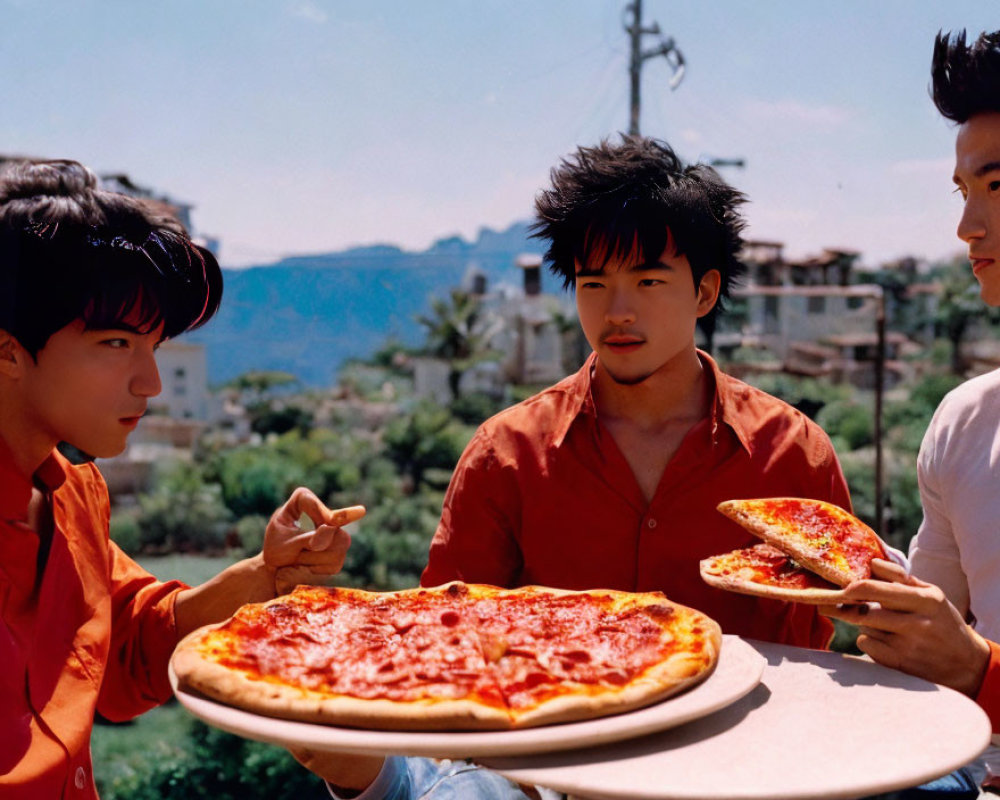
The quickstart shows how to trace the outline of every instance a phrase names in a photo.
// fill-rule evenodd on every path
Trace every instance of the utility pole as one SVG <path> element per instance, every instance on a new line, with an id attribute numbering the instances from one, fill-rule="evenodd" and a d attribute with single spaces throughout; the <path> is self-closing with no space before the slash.
<path id="1" fill-rule="evenodd" d="M 676 89 L 683 78 L 685 67 L 684 57 L 675 44 L 673 38 L 661 39 L 659 46 L 643 51 L 642 46 L 642 35 L 647 34 L 660 36 L 661 32 L 657 22 L 645 28 L 642 25 L 642 0 L 632 0 L 626 7 L 626 13 L 632 12 L 631 24 L 625 24 L 625 31 L 630 35 L 631 51 L 629 72 L 631 88 L 630 95 L 630 113 L 629 134 L 638 135 L 641 99 L 640 86 L 641 70 L 643 62 L 651 58 L 662 55 L 672 67 L 673 74 L 669 83 L 671 90 Z"/>

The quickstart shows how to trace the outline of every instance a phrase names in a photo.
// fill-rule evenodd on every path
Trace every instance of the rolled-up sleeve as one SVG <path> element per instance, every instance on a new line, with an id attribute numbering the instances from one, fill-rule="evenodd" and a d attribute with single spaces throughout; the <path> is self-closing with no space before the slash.
<path id="1" fill-rule="evenodd" d="M 179 581 L 161 582 L 121 551 L 113 542 L 109 542 L 111 606 L 111 637 L 106 671 L 98 699 L 98 711 L 112 721 L 128 719 L 166 701 L 171 695 L 167 666 L 177 640 L 174 606 L 178 592 L 188 587 Z"/>

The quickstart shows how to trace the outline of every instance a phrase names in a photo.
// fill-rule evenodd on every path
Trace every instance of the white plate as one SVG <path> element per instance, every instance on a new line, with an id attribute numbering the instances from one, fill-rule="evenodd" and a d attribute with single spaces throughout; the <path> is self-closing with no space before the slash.
<path id="1" fill-rule="evenodd" d="M 617 741 L 671 728 L 712 713 L 735 702 L 758 686 L 766 661 L 754 648 L 739 638 L 726 635 L 716 670 L 702 683 L 682 694 L 639 710 L 592 720 L 511 731 L 471 732 L 406 732 L 366 730 L 292 721 L 262 716 L 225 705 L 179 689 L 172 669 L 169 678 L 179 701 L 189 712 L 212 725 L 247 738 L 315 750 L 378 755 L 413 755 L 442 758 L 460 758 L 533 754 L 586 747 Z"/>

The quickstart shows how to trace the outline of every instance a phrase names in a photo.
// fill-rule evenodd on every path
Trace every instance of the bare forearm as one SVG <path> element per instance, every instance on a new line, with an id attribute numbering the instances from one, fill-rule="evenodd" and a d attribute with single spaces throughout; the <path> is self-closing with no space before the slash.
<path id="1" fill-rule="evenodd" d="M 178 593 L 175 608 L 175 614 L 178 636 L 182 637 L 201 626 L 225 620 L 244 604 L 269 600 L 275 596 L 275 570 L 265 565 L 263 556 L 259 555 L 237 562 L 201 585 Z"/>

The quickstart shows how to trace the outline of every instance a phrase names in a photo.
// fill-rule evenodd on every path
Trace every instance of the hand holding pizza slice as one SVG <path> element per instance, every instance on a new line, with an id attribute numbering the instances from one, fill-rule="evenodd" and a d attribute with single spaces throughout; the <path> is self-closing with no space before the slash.
<path id="1" fill-rule="evenodd" d="M 885 547 L 875 532 L 852 514 L 828 502 L 799 498 L 764 498 L 726 501 L 720 504 L 718 510 L 763 540 L 764 544 L 705 559 L 700 564 L 701 577 L 710 585 L 741 593 L 814 604 L 834 604 L 840 602 L 842 588 L 855 581 L 870 577 L 872 559 L 887 559 Z"/>

